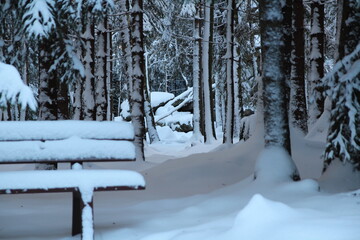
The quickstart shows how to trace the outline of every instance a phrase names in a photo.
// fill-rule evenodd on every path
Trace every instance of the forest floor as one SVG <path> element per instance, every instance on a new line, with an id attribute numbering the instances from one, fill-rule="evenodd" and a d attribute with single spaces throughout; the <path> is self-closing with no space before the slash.
<path id="1" fill-rule="evenodd" d="M 161 130 L 160 135 L 163 142 L 146 146 L 147 161 L 140 163 L 103 163 L 89 164 L 86 168 L 116 168 L 137 170 L 143 174 L 147 183 L 146 191 L 120 192 L 95 192 L 94 202 L 95 216 L 95 240 L 197 240 L 202 239 L 233 240 L 237 239 L 256 240 L 305 240 L 357 240 L 360 236 L 360 189 L 359 176 L 354 175 L 347 167 L 336 163 L 327 175 L 320 177 L 322 168 L 321 155 L 325 144 L 316 136 L 304 138 L 299 134 L 293 133 L 292 142 L 293 158 L 297 165 L 303 180 L 298 182 L 254 179 L 255 162 L 263 147 L 261 133 L 257 132 L 247 141 L 228 146 L 222 145 L 220 140 L 210 144 L 191 144 L 190 134 L 178 134 Z M 77 240 L 79 236 L 71 237 L 71 194 L 67 193 L 46 194 L 0 195 L 0 239 L 28 239 Z M 269 173 L 282 171 L 274 165 L 273 169 L 269 169 Z M 17 165 L 17 169 L 27 169 L 33 166 Z"/>

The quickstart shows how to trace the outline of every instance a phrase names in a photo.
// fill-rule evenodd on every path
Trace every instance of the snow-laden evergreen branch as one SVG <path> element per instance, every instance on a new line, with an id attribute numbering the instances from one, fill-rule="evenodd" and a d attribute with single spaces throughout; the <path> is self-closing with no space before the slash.
<path id="1" fill-rule="evenodd" d="M 353 153 L 360 151 L 360 139 L 359 135 L 360 129 L 359 125 L 360 123 L 360 44 L 358 44 L 355 50 L 350 54 L 346 56 L 335 65 L 333 71 L 328 74 L 322 81 L 328 86 L 326 93 L 332 100 L 331 120 L 327 146 L 325 152 L 326 168 L 333 158 L 340 157 L 345 162 L 353 162 L 355 163 L 356 159 L 353 159 Z M 355 168 L 360 167 L 355 164 Z"/>
<path id="2" fill-rule="evenodd" d="M 28 3 L 24 0 L 22 4 L 26 7 L 26 11 L 23 17 L 25 21 L 25 28 L 27 32 L 28 32 L 30 36 L 41 37 L 47 37 L 50 32 L 55 26 L 55 20 L 53 14 L 53 9 L 55 2 L 52 0 L 33 0 Z"/>
<path id="3" fill-rule="evenodd" d="M 5 107 L 6 109 L 8 103 L 13 104 L 13 105 L 19 103 L 24 110 L 28 105 L 31 110 L 35 111 L 37 107 L 37 103 L 34 97 L 31 89 L 26 85 L 22 81 L 19 73 L 14 66 L 3 63 L 0 62 L 0 107 Z"/>

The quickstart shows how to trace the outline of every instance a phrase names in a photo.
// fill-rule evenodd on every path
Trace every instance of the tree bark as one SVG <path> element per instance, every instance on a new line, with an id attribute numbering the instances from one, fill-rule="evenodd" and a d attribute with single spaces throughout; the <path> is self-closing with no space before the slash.
<path id="1" fill-rule="evenodd" d="M 95 81 L 94 77 L 95 59 L 95 46 L 94 31 L 93 18 L 91 14 L 91 9 L 87 9 L 87 12 L 85 13 L 83 30 L 82 39 L 85 45 L 82 51 L 82 59 L 85 70 L 85 74 L 82 79 L 83 87 L 82 95 L 83 117 L 84 120 L 96 120 L 95 105 L 95 93 L 94 95 Z"/>
<path id="2" fill-rule="evenodd" d="M 109 104 L 107 100 L 107 59 L 106 55 L 107 51 L 107 34 L 105 26 L 107 21 L 106 17 L 103 17 L 99 22 L 97 26 L 98 31 L 96 44 L 97 42 L 96 57 L 97 58 L 96 65 L 96 70 L 95 77 L 96 75 L 95 84 L 95 98 L 96 120 L 101 121 L 107 120 L 107 105 Z"/>
<path id="3" fill-rule="evenodd" d="M 263 86 L 264 123 L 265 137 L 265 148 L 275 147 L 284 149 L 291 155 L 290 146 L 289 123 L 288 118 L 286 93 L 287 89 L 286 82 L 286 71 L 283 62 L 286 58 L 284 51 L 285 39 L 283 32 L 283 15 L 281 5 L 281 0 L 259 0 L 260 10 L 260 25 L 263 66 L 263 74 L 262 78 Z M 292 166 L 292 171 L 288 174 L 294 179 L 298 179 L 298 173 L 296 167 L 291 158 L 289 158 L 290 163 Z"/>
<path id="4" fill-rule="evenodd" d="M 233 80 L 234 82 L 233 69 L 233 62 L 234 56 L 233 58 L 234 46 L 233 48 L 234 38 L 233 34 L 234 28 L 233 22 L 234 20 L 233 10 L 234 4 L 234 0 L 228 0 L 227 11 L 227 19 L 226 42 L 226 47 L 227 49 L 225 57 L 226 61 L 226 110 L 225 125 L 224 132 L 223 143 L 229 144 L 233 143 L 233 132 L 234 124 L 233 126 L 234 112 L 234 87 Z"/>
<path id="5" fill-rule="evenodd" d="M 212 0 L 205 0 L 204 8 L 204 26 L 202 46 L 202 59 L 201 66 L 203 70 L 202 79 L 203 84 L 204 114 L 204 133 L 205 143 L 211 143 L 215 140 L 214 131 L 213 120 L 213 116 L 212 111 L 213 111 L 211 102 L 212 100 L 211 96 L 212 86 L 210 62 L 210 57 L 211 49 L 210 41 L 211 25 L 210 23 Z"/>
<path id="6" fill-rule="evenodd" d="M 305 59 L 304 55 L 305 51 L 304 48 L 305 44 L 304 37 L 304 9 L 303 0 L 293 0 L 293 48 L 292 55 L 291 84 L 290 111 L 291 120 L 294 127 L 300 130 L 305 134 L 306 134 L 308 130 L 307 125 L 307 119 L 308 119 L 306 106 L 305 81 Z"/>
<path id="7" fill-rule="evenodd" d="M 131 19 L 131 39 L 132 73 L 132 82 L 131 103 L 132 108 L 131 113 L 131 117 L 134 128 L 135 134 L 135 140 L 134 140 L 136 151 L 136 160 L 139 161 L 145 160 L 144 151 L 145 127 L 144 116 L 144 94 L 145 70 L 144 45 L 143 34 L 143 0 L 132 0 Z"/>
<path id="8" fill-rule="evenodd" d="M 265 135 L 265 146 L 271 146 L 273 145 L 283 147 L 290 152 L 290 146 L 289 129 L 287 113 L 285 68 L 282 63 L 284 58 L 283 47 L 284 42 L 283 27 L 280 16 L 279 18 L 267 16 L 267 11 L 272 11 L 282 17 L 281 11 L 279 11 L 280 1 L 275 1 L 274 6 L 272 4 L 270 0 L 262 0 L 260 9 L 261 13 L 260 25 L 261 29 L 262 48 L 263 70 L 263 95 L 264 113 Z"/>
<path id="9" fill-rule="evenodd" d="M 202 140 L 202 136 L 200 126 L 200 95 L 201 97 L 200 90 L 200 54 L 201 46 L 200 30 L 201 32 L 200 26 L 201 22 L 200 15 L 199 10 L 200 12 L 200 5 L 198 2 L 195 7 L 196 7 L 196 12 L 194 18 L 194 23 L 193 36 L 194 40 L 193 47 L 193 135 L 192 140 L 196 142 Z"/>
<path id="10" fill-rule="evenodd" d="M 320 0 L 313 0 L 311 3 L 311 22 L 310 45 L 310 62 L 309 85 L 309 109 L 309 126 L 311 127 L 321 115 L 324 109 L 324 98 L 323 96 L 324 88 L 322 87 L 321 80 L 324 76 L 324 3 Z"/>

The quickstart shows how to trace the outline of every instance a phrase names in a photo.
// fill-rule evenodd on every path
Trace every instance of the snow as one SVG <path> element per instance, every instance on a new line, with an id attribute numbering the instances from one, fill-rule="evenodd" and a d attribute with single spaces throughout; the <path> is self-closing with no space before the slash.
<path id="1" fill-rule="evenodd" d="M 133 240 L 193 240 L 197 239 L 224 240 L 244 239 L 259 240 L 267 239 L 272 240 L 357 240 L 360 235 L 360 184 L 348 178 L 349 172 L 338 170 L 342 165 L 330 165 L 335 168 L 326 176 L 320 176 L 323 164 L 321 157 L 326 141 L 318 136 L 308 136 L 304 138 L 302 134 L 292 131 L 292 157 L 298 168 L 303 181 L 293 182 L 288 180 L 288 176 L 277 173 L 277 167 L 288 167 L 279 160 L 287 157 L 283 152 L 274 150 L 262 152 L 263 161 L 268 161 L 269 175 L 260 174 L 258 180 L 253 178 L 256 160 L 263 149 L 263 131 L 257 129 L 247 141 L 232 145 L 223 146 L 221 139 L 209 145 L 199 143 L 191 147 L 191 134 L 185 135 L 183 143 L 177 142 L 178 132 L 171 133 L 167 127 L 168 139 L 164 142 L 145 146 L 146 162 L 112 163 L 98 163 L 90 165 L 92 169 L 108 167 L 137 170 L 146 178 L 146 190 L 130 192 L 121 191 L 94 193 L 96 198 L 95 217 L 95 239 L 112 240 L 122 239 Z M 73 240 L 80 239 L 80 236 L 71 237 L 71 195 L 65 193 L 53 194 L 0 195 L 0 239 L 22 239 Z M 28 166 L 16 165 L 17 170 L 25 170 Z M 318 125 L 325 124 L 320 128 L 325 129 L 327 122 L 323 119 Z M 8 166 L 0 166 L 0 170 L 7 170 Z M 343 182 L 352 181 L 352 186 Z M 260 163 L 257 168 L 266 166 Z M 270 177 L 270 173 L 278 175 Z M 87 170 L 75 170 L 81 172 Z"/>
<path id="2" fill-rule="evenodd" d="M 157 107 L 162 103 L 166 103 L 167 102 L 175 97 L 174 94 L 166 92 L 151 92 L 151 106 L 152 108 Z"/>
<path id="3" fill-rule="evenodd" d="M 193 16 L 196 12 L 195 6 L 194 2 L 188 1 L 190 2 L 187 2 L 185 1 L 182 7 L 180 14 L 182 16 L 189 16 L 189 17 Z"/>
<path id="4" fill-rule="evenodd" d="M 84 192 L 83 199 L 84 202 L 90 202 L 92 197 L 92 190 L 98 188 L 116 186 L 122 186 L 145 187 L 145 180 L 139 173 L 127 170 L 55 170 L 53 171 L 14 171 L 2 172 L 0 175 L 0 190 L 15 189 L 43 189 L 66 188 L 79 188 L 80 192 Z"/>
<path id="5" fill-rule="evenodd" d="M 296 171 L 295 167 L 292 163 L 291 157 L 286 150 L 280 147 L 266 147 L 260 154 L 257 161 L 255 168 L 255 172 L 254 176 L 257 181 L 273 182 L 282 181 L 291 181 L 291 176 L 287 174 L 295 172 Z"/>
<path id="6" fill-rule="evenodd" d="M 135 149 L 133 143 L 128 141 L 114 141 L 102 140 L 100 141 L 96 140 L 82 139 L 78 137 L 72 137 L 64 140 L 52 141 L 22 141 L 0 142 L 0 162 L 18 162 L 34 161 L 38 162 L 45 161 L 62 161 L 66 162 L 72 160 L 79 160 L 83 159 L 97 161 L 101 160 L 122 159 L 135 159 Z"/>
<path id="7" fill-rule="evenodd" d="M 28 121 L 6 122 L 2 122 L 0 125 L 0 141 L 9 140 L 39 140 L 46 139 L 59 140 L 69 138 L 75 136 L 79 138 L 96 139 L 124 139 L 129 140 L 134 138 L 134 131 L 132 126 L 130 123 L 122 122 L 99 122 L 89 121 L 67 120 L 62 120 L 60 121 Z"/>
<path id="8" fill-rule="evenodd" d="M 26 85 L 22 81 L 19 73 L 15 67 L 4 63 L 0 62 L 0 107 L 6 107 L 7 102 L 14 104 L 19 103 L 24 110 L 28 105 L 31 110 L 35 111 L 37 107 L 37 103 L 34 97 L 31 89 Z"/>
<path id="9" fill-rule="evenodd" d="M 54 0 L 33 0 L 28 4 L 27 9 L 25 13 L 23 18 L 25 21 L 25 25 L 30 36 L 33 35 L 36 37 L 47 37 L 49 32 L 54 28 L 56 24 L 51 11 L 55 4 Z"/>
<path id="10" fill-rule="evenodd" d="M 82 230 L 83 234 L 82 239 L 85 240 L 93 240 L 94 231 L 93 226 L 93 217 L 92 208 L 88 205 L 86 205 L 82 211 L 82 222 L 83 228 Z"/>

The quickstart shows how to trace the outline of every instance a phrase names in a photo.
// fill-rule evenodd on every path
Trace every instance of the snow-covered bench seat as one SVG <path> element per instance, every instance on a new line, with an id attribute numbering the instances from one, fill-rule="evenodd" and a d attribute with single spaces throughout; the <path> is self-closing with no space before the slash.
<path id="1" fill-rule="evenodd" d="M 0 164 L 37 163 L 71 163 L 74 169 L 49 171 L 9 171 L 0 173 L 0 194 L 36 193 L 57 192 L 73 192 L 73 214 L 72 235 L 82 234 L 82 239 L 93 239 L 93 220 L 92 197 L 93 191 L 136 190 L 145 189 L 145 181 L 140 174 L 132 171 L 118 170 L 90 170 L 82 169 L 81 163 L 85 162 L 118 161 L 135 161 L 135 149 L 133 144 L 134 132 L 131 124 L 115 122 L 68 121 L 37 121 L 15 122 L 0 122 Z"/>
<path id="2" fill-rule="evenodd" d="M 83 121 L 63 120 L 65 121 L 36 121 L 14 122 L 1 122 L 0 127 L 0 164 L 17 163 L 66 162 L 95 161 L 135 161 L 135 149 L 132 143 L 134 136 L 132 125 L 124 122 L 105 122 Z"/>

